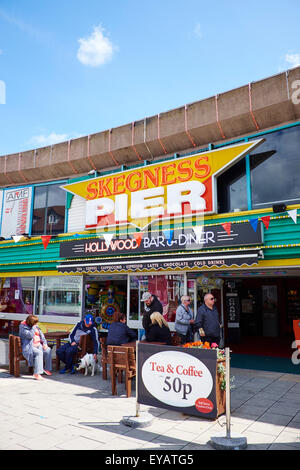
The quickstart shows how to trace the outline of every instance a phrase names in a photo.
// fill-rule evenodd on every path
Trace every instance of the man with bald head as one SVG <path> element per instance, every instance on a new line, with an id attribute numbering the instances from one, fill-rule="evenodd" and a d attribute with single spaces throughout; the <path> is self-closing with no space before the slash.
<path id="1" fill-rule="evenodd" d="M 210 343 L 210 344 L 215 343 L 219 345 L 220 339 L 220 329 L 219 314 L 215 305 L 215 299 L 212 293 L 207 293 L 204 297 L 204 302 L 198 309 L 195 321 L 195 330 L 199 332 L 201 341 L 206 341 Z"/>

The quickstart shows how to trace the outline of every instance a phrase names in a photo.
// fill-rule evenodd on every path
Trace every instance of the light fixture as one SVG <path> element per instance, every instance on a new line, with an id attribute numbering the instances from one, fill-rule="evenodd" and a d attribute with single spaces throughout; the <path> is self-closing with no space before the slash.
<path id="1" fill-rule="evenodd" d="M 32 238 L 28 235 L 30 234 L 24 233 L 20 234 L 23 235 L 21 236 L 27 240 L 31 239 Z"/>
<path id="2" fill-rule="evenodd" d="M 280 203 L 282 204 L 274 204 L 272 207 L 274 213 L 278 213 L 286 211 L 286 204 L 284 203 Z"/>
<path id="3" fill-rule="evenodd" d="M 90 170 L 87 174 L 89 175 L 87 176 L 94 176 L 96 178 L 98 176 L 98 172 L 95 168 L 94 170 Z"/>

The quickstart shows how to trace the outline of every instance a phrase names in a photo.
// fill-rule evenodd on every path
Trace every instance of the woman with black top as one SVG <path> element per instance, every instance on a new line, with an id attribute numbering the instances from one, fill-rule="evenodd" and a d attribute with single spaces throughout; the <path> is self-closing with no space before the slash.
<path id="1" fill-rule="evenodd" d="M 146 340 L 150 342 L 163 342 L 171 346 L 171 335 L 169 327 L 167 322 L 159 312 L 153 312 L 150 316 L 151 324 L 146 334 Z"/>

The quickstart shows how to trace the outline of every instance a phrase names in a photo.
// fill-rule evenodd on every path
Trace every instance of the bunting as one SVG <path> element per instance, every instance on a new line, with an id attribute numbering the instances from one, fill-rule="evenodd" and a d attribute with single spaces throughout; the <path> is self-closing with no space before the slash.
<path id="1" fill-rule="evenodd" d="M 102 233 L 104 239 L 107 246 L 108 247 L 109 247 L 112 239 L 114 235 L 113 233 L 108 233 L 104 232 L 106 233 Z"/>
<path id="2" fill-rule="evenodd" d="M 250 219 L 250 223 L 254 231 L 256 232 L 258 224 L 258 218 L 254 218 L 256 219 Z"/>
<path id="3" fill-rule="evenodd" d="M 41 236 L 41 237 L 44 249 L 47 249 L 47 247 L 52 237 L 51 235 L 45 235 Z"/>
<path id="4" fill-rule="evenodd" d="M 231 223 L 229 222 L 227 223 L 223 223 L 221 224 L 224 229 L 227 233 L 229 236 L 231 232 Z"/>
<path id="5" fill-rule="evenodd" d="M 134 237 L 137 242 L 138 246 L 139 247 L 141 243 L 144 233 L 142 232 L 136 232 L 138 233 L 134 233 Z"/>
<path id="6" fill-rule="evenodd" d="M 16 244 L 17 243 L 23 238 L 23 235 L 13 235 L 12 237 Z"/>
<path id="7" fill-rule="evenodd" d="M 169 244 L 170 243 L 171 243 L 173 236 L 174 230 L 167 230 L 163 231 L 163 233 Z"/>
<path id="8" fill-rule="evenodd" d="M 297 221 L 297 209 L 295 209 L 291 210 L 287 211 L 287 212 L 289 215 L 293 220 L 296 225 Z"/>
<path id="9" fill-rule="evenodd" d="M 200 240 L 203 234 L 204 228 L 204 226 L 202 225 L 198 226 L 193 226 L 193 230 L 197 238 L 198 239 Z"/>
<path id="10" fill-rule="evenodd" d="M 264 216 L 262 217 L 261 218 L 261 219 L 264 224 L 267 230 L 269 228 L 270 216 Z"/>

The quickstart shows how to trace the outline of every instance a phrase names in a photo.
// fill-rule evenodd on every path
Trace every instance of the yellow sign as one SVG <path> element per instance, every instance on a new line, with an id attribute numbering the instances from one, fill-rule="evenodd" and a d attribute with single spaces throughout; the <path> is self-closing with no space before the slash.
<path id="1" fill-rule="evenodd" d="M 132 169 L 96 178 L 69 184 L 62 186 L 65 190 L 86 199 L 86 229 L 92 229 L 130 224 L 142 229 L 154 221 L 199 214 L 211 214 L 216 212 L 216 178 L 222 173 L 261 143 L 264 139 L 259 139 L 254 141 L 237 144 L 210 151 Z"/>

